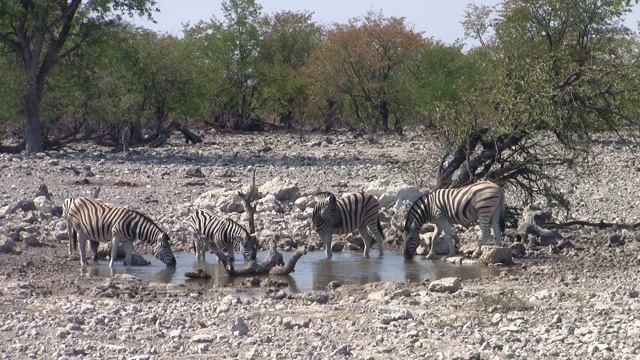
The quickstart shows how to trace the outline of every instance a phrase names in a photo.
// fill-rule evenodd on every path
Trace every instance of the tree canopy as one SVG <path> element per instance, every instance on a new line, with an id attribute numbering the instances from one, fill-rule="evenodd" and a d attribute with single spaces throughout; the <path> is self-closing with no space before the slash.
<path id="1" fill-rule="evenodd" d="M 634 136 L 638 129 L 639 45 L 636 30 L 626 28 L 623 21 L 638 1 L 505 0 L 493 7 L 470 4 L 461 22 L 467 38 L 478 44 L 470 48 L 460 41 L 449 45 L 416 30 L 401 17 L 386 17 L 382 11 L 370 11 L 345 23 L 320 25 L 310 12 L 283 11 L 267 15 L 256 0 L 224 0 L 221 5 L 223 17 L 186 25 L 179 37 L 135 27 L 126 21 L 129 14 L 150 17 L 156 9 L 154 0 L 99 1 L 6 1 L 0 4 L 0 76 L 8 81 L 0 82 L 0 124 L 4 130 L 23 130 L 23 142 L 12 147 L 0 146 L 0 151 L 41 151 L 78 139 L 92 139 L 115 147 L 125 136 L 142 145 L 176 127 L 187 133 L 185 125 L 233 131 L 272 129 L 327 131 L 343 128 L 360 133 L 401 133 L 408 127 L 439 133 L 444 145 L 437 187 L 457 187 L 484 177 L 520 188 L 525 198 L 543 194 L 566 206 L 546 170 L 549 165 L 569 166 L 586 158 L 594 133 L 613 130 L 622 136 Z M 553 136 L 562 146 L 556 151 L 546 145 Z"/>

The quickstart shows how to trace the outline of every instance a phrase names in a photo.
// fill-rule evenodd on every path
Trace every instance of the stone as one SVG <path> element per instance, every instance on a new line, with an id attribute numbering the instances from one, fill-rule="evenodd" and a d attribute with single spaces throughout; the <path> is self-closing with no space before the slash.
<path id="1" fill-rule="evenodd" d="M 142 256 L 138 254 L 132 254 L 131 262 L 131 266 L 147 266 L 151 264 L 151 262 L 146 259 Z M 123 260 L 123 265 L 125 262 L 125 260 Z"/>
<path id="2" fill-rule="evenodd" d="M 242 336 L 247 335 L 249 331 L 248 327 L 243 319 L 239 317 L 237 317 L 234 323 L 231 327 L 231 332 L 236 336 Z"/>
<path id="3" fill-rule="evenodd" d="M 294 204 L 298 209 L 303 210 L 307 208 L 308 200 L 306 197 L 301 197 L 296 200 L 295 200 Z"/>
<path id="4" fill-rule="evenodd" d="M 186 174 L 187 177 L 204 178 L 205 176 L 200 167 L 196 167 L 194 166 L 187 169 Z"/>
<path id="5" fill-rule="evenodd" d="M 258 190 L 264 197 L 268 194 L 274 195 L 277 200 L 282 201 L 293 201 L 297 200 L 300 196 L 300 192 L 297 184 L 290 182 L 291 181 L 278 176 L 262 184 Z"/>
<path id="6" fill-rule="evenodd" d="M 480 262 L 484 264 L 496 264 L 494 263 L 511 264 L 512 262 L 512 248 L 498 247 L 494 245 L 486 245 L 482 247 L 482 253 L 480 257 Z"/>
<path id="7" fill-rule="evenodd" d="M 527 250 L 525 245 L 521 242 L 517 242 L 510 245 L 509 247 L 512 251 L 513 257 L 517 258 L 521 258 L 525 256 Z"/>
<path id="8" fill-rule="evenodd" d="M 13 240 L 10 238 L 4 235 L 0 235 L 0 253 L 9 253 L 13 252 L 15 244 Z"/>
<path id="9" fill-rule="evenodd" d="M 444 292 L 453 293 L 461 289 L 461 279 L 458 277 L 448 277 L 435 280 L 429 283 L 428 290 L 434 292 Z"/>
<path id="10" fill-rule="evenodd" d="M 364 190 L 366 194 L 372 195 L 376 197 L 380 203 L 381 207 L 387 207 L 396 203 L 396 208 L 400 208 L 405 201 L 411 203 L 423 194 L 416 186 L 411 186 L 401 181 L 386 179 L 382 180 L 376 180 L 371 182 L 366 185 Z"/>
<path id="11" fill-rule="evenodd" d="M 22 234 L 21 237 L 24 244 L 31 247 L 39 247 L 41 244 L 37 237 L 33 234 Z"/>
<path id="12" fill-rule="evenodd" d="M 413 313 L 409 310 L 405 309 L 400 309 L 380 308 L 378 311 L 378 319 L 381 324 L 387 325 L 395 321 L 413 319 L 414 317 Z"/>
<path id="13" fill-rule="evenodd" d="M 48 199 L 44 196 L 37 196 L 37 197 L 33 199 L 33 203 L 38 211 L 49 214 L 53 214 L 57 212 L 56 205 L 54 202 Z"/>
<path id="14" fill-rule="evenodd" d="M 200 195 L 194 202 L 194 206 L 201 207 L 211 210 L 217 209 L 224 213 L 240 213 L 244 212 L 244 208 L 242 200 L 236 191 L 227 190 L 223 188 L 211 190 Z"/>
<path id="15" fill-rule="evenodd" d="M 329 296 L 325 293 L 321 292 L 317 292 L 311 291 L 312 292 L 307 292 L 303 293 L 301 297 L 305 300 L 313 303 L 322 304 L 326 304 L 329 300 Z"/>

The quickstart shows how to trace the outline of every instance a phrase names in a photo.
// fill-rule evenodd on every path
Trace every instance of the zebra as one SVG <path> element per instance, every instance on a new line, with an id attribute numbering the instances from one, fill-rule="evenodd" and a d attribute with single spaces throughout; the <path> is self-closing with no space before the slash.
<path id="1" fill-rule="evenodd" d="M 71 204 L 76 198 L 74 197 L 64 198 L 63 205 L 63 217 L 66 221 L 69 240 L 69 255 L 73 255 L 77 250 L 77 242 L 72 240 L 76 237 L 74 234 L 74 230 L 69 221 L 68 215 L 68 211 Z M 94 261 L 98 261 L 98 256 L 99 242 L 94 240 L 89 240 L 89 249 L 91 254 Z"/>
<path id="2" fill-rule="evenodd" d="M 196 235 L 193 245 L 193 249 L 196 254 L 197 260 L 204 260 L 206 250 L 204 245 L 208 245 L 210 250 L 226 265 L 224 259 L 228 258 L 229 262 L 235 261 L 234 251 L 234 247 L 238 246 L 242 251 L 244 258 L 254 260 L 256 259 L 256 250 L 257 240 L 254 234 L 250 234 L 243 226 L 232 220 L 219 217 L 208 211 L 203 209 L 199 209 L 190 215 L 187 221 L 189 225 Z M 223 249 L 226 249 L 228 255 L 224 256 Z"/>
<path id="3" fill-rule="evenodd" d="M 131 266 L 132 248 L 133 242 L 137 239 L 154 246 L 154 256 L 169 267 L 176 267 L 176 260 L 171 248 L 169 235 L 147 216 L 141 212 L 117 206 L 106 205 L 94 199 L 83 197 L 78 197 L 71 204 L 68 210 L 68 217 L 73 230 L 74 237 L 70 240 L 75 242 L 77 237 L 80 253 L 80 265 L 86 265 L 85 253 L 85 243 L 88 238 L 102 242 L 112 242 L 111 249 L 111 256 L 109 267 L 113 267 L 117 252 L 118 244 L 124 243 L 126 252 L 125 262 L 126 266 Z"/>
<path id="4" fill-rule="evenodd" d="M 378 244 L 379 256 L 383 256 L 383 250 L 382 245 L 384 238 L 382 227 L 379 218 L 380 205 L 376 197 L 362 192 L 345 193 L 340 200 L 331 192 L 319 192 L 315 194 L 318 200 L 313 210 L 311 221 L 312 228 L 324 242 L 326 258 L 332 259 L 331 243 L 333 234 L 347 234 L 358 230 L 364 241 L 364 247 L 363 256 L 368 258 L 373 239 L 367 230 L 371 232 Z"/>
<path id="5" fill-rule="evenodd" d="M 443 231 L 449 247 L 449 256 L 454 255 L 456 250 L 452 240 L 452 225 L 456 223 L 467 227 L 478 220 L 482 232 L 482 236 L 473 256 L 478 257 L 482 252 L 481 248 L 486 242 L 489 235 L 490 226 L 492 226 L 496 245 L 501 247 L 501 234 L 505 227 L 504 190 L 498 185 L 489 181 L 481 181 L 464 187 L 453 189 L 440 189 L 424 194 L 414 201 L 406 215 L 404 227 L 404 259 L 411 259 L 416 253 L 416 249 L 420 243 L 418 232 L 422 225 L 428 222 L 434 224 L 436 228 L 431 239 L 431 246 L 427 258 L 435 258 L 435 243 L 438 236 Z"/>

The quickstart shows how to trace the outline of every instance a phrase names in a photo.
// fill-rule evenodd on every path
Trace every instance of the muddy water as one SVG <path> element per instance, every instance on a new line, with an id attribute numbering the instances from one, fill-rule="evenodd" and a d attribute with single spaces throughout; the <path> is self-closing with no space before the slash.
<path id="1" fill-rule="evenodd" d="M 381 259 L 376 254 L 366 260 L 361 253 L 334 253 L 331 260 L 326 259 L 323 251 L 314 251 L 305 255 L 299 260 L 293 273 L 288 276 L 272 276 L 272 278 L 288 281 L 289 285 L 288 292 L 294 293 L 325 289 L 329 282 L 338 281 L 344 284 L 363 284 L 381 281 L 404 281 L 419 282 L 425 279 L 433 280 L 445 277 L 456 276 L 463 279 L 482 278 L 499 275 L 503 271 L 514 272 L 514 268 L 489 267 L 481 264 L 465 265 L 454 265 L 441 260 L 425 260 L 418 257 L 407 261 L 403 257 L 401 252 L 387 251 Z M 239 286 L 244 277 L 229 278 L 221 264 L 217 263 L 215 255 L 208 253 L 206 262 L 197 262 L 193 253 L 176 253 L 177 267 L 174 269 L 167 268 L 161 262 L 149 255 L 144 256 L 152 265 L 139 267 L 127 267 L 118 261 L 112 270 L 108 268 L 108 261 L 102 261 L 95 265 L 89 265 L 88 272 L 96 276 L 108 277 L 120 273 L 127 273 L 148 281 L 166 283 L 180 283 L 204 280 L 193 280 L 185 277 L 183 273 L 202 268 L 213 277 L 205 283 L 226 286 Z M 237 267 L 245 261 L 240 254 L 236 254 Z M 285 262 L 293 253 L 284 253 Z M 259 253 L 257 259 L 263 259 L 266 253 Z"/>

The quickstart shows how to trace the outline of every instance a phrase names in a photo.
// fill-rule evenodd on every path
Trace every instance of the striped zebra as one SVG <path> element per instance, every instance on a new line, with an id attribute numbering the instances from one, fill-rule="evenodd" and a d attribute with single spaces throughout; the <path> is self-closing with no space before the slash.
<path id="1" fill-rule="evenodd" d="M 473 255 L 476 257 L 480 255 L 482 246 L 486 243 L 492 225 L 496 245 L 501 246 L 501 232 L 505 229 L 504 190 L 498 185 L 489 181 L 481 181 L 461 188 L 451 189 L 440 189 L 430 193 L 424 194 L 414 201 L 407 213 L 404 226 L 404 259 L 410 259 L 416 254 L 416 250 L 420 243 L 418 232 L 425 223 L 433 223 L 436 227 L 431 240 L 431 248 L 426 258 L 435 258 L 435 242 L 440 233 L 444 232 L 449 248 L 449 256 L 454 255 L 456 251 L 452 239 L 452 224 L 458 224 L 468 226 L 477 221 L 483 234 Z"/>
<path id="2" fill-rule="evenodd" d="M 218 261 L 222 261 L 226 265 L 224 259 L 228 259 L 230 263 L 235 260 L 234 251 L 234 247 L 239 247 L 241 250 L 245 259 L 255 260 L 257 240 L 255 235 L 249 233 L 243 226 L 232 220 L 219 217 L 206 210 L 199 209 L 190 215 L 187 221 L 189 225 L 196 235 L 193 248 L 196 254 L 197 260 L 205 260 L 206 245 L 208 245 L 209 249 L 217 255 Z M 226 249 L 228 255 L 224 256 L 223 249 Z"/>
<path id="3" fill-rule="evenodd" d="M 332 256 L 331 244 L 333 234 L 347 234 L 357 230 L 363 238 L 365 244 L 363 255 L 369 258 L 369 251 L 372 244 L 372 238 L 367 229 L 373 234 L 378 245 L 379 256 L 383 256 L 383 250 L 382 245 L 384 236 L 379 217 L 380 206 L 378 201 L 374 196 L 365 194 L 364 192 L 356 192 L 344 194 L 341 199 L 337 199 L 335 195 L 329 192 L 318 192 L 316 195 L 318 201 L 314 207 L 312 215 L 312 228 L 324 242 L 326 256 L 329 260 Z"/>
<path id="4" fill-rule="evenodd" d="M 71 225 L 69 221 L 68 215 L 68 211 L 71 204 L 75 199 L 75 197 L 64 198 L 63 205 L 63 217 L 66 221 L 69 240 L 69 255 L 72 255 L 77 252 L 77 242 L 72 240 L 72 239 L 76 238 L 75 231 Z M 89 249 L 91 254 L 94 261 L 98 261 L 98 256 L 99 242 L 94 240 L 89 240 Z"/>
<path id="5" fill-rule="evenodd" d="M 113 267 L 117 252 L 117 248 L 120 243 L 124 244 L 126 252 L 125 265 L 131 266 L 132 248 L 134 240 L 140 240 L 154 247 L 154 256 L 169 267 L 176 267 L 176 260 L 171 249 L 169 235 L 165 232 L 147 216 L 140 212 L 122 207 L 106 205 L 94 199 L 83 197 L 78 197 L 71 204 L 68 210 L 68 216 L 70 224 L 73 228 L 74 238 L 70 241 L 75 241 L 77 237 L 80 253 L 80 265 L 86 265 L 85 253 L 85 243 L 87 239 L 91 239 L 102 242 L 111 242 L 111 257 L 109 267 Z"/>

